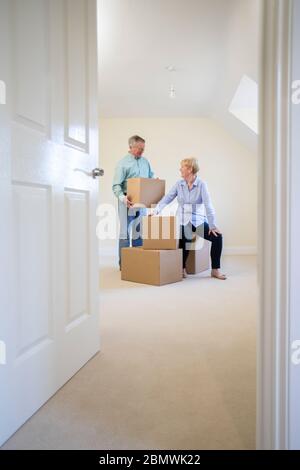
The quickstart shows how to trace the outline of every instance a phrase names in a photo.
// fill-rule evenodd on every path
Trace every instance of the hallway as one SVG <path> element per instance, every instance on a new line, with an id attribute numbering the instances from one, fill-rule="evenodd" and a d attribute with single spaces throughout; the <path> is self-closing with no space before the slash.
<path id="1" fill-rule="evenodd" d="M 100 306 L 101 352 L 86 365 L 5 444 L 1 449 L 234 449 L 255 449 L 255 411 L 256 363 L 255 340 L 257 297 L 256 258 L 252 256 L 224 256 L 224 269 L 229 275 L 228 281 L 223 282 L 207 277 L 207 273 L 189 278 L 180 283 L 159 287 L 140 285 L 122 281 L 111 257 L 103 256 L 101 263 L 101 287 Z"/>

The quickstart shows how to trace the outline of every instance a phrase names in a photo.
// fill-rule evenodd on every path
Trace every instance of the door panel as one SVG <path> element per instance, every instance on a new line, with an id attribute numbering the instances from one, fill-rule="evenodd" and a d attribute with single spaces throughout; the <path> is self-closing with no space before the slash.
<path id="1" fill-rule="evenodd" d="M 6 346 L 6 364 L 0 365 L 0 445 L 99 350 L 98 311 L 98 255 L 96 233 L 97 182 L 87 175 L 96 165 L 98 152 L 96 0 L 0 0 L 0 80 L 5 81 L 7 89 L 7 103 L 0 106 L 1 129 L 0 134 L 0 209 L 1 213 L 0 274 L 1 289 L 0 304 L 0 339 Z"/>

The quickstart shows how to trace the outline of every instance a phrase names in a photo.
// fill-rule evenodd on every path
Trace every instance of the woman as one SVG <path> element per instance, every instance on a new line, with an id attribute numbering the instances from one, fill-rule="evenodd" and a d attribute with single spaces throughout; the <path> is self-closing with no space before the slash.
<path id="1" fill-rule="evenodd" d="M 199 168 L 196 158 L 187 158 L 182 160 L 180 170 L 182 179 L 176 182 L 167 195 L 162 198 L 154 211 L 156 215 L 160 213 L 166 205 L 170 203 L 177 197 L 179 206 L 178 211 L 180 218 L 180 246 L 183 250 L 183 277 L 186 277 L 186 262 L 188 255 L 187 243 L 191 243 L 193 236 L 193 232 L 212 243 L 211 248 L 211 259 L 212 265 L 211 276 L 222 280 L 226 280 L 226 275 L 220 272 L 220 262 L 222 250 L 222 235 L 215 223 L 215 212 L 211 202 L 206 183 L 201 180 L 197 175 Z M 206 217 L 201 210 L 202 204 L 204 204 L 206 211 Z"/>

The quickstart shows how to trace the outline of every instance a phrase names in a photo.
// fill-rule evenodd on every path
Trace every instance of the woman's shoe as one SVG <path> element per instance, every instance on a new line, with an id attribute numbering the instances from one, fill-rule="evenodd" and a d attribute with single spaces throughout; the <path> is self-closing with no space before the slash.
<path id="1" fill-rule="evenodd" d="M 183 269 L 182 276 L 183 278 L 187 278 L 187 274 L 186 269 Z"/>
<path id="2" fill-rule="evenodd" d="M 219 269 L 212 269 L 211 273 L 211 277 L 212 277 L 222 280 L 226 280 L 227 278 L 226 274 L 222 273 L 221 273 Z"/>

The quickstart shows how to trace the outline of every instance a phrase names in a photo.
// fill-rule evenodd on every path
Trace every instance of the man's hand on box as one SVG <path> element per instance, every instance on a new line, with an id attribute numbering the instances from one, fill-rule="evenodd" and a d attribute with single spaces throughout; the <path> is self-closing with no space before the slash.
<path id="1" fill-rule="evenodd" d="M 133 203 L 126 197 L 128 196 L 125 196 L 123 202 L 128 208 L 132 207 L 133 205 Z"/>

